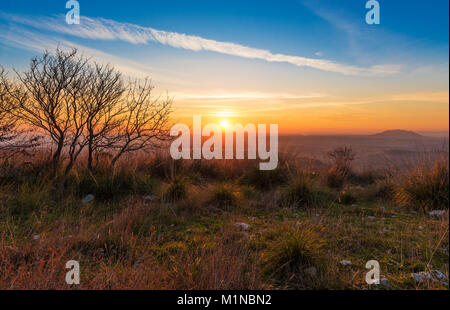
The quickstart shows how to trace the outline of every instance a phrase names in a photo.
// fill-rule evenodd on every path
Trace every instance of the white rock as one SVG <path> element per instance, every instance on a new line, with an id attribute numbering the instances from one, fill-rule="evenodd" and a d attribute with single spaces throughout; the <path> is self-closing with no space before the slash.
<path id="1" fill-rule="evenodd" d="M 390 282 L 389 282 L 387 278 L 382 278 L 381 280 L 380 278 L 380 282 L 379 285 L 385 288 L 391 288 Z"/>
<path id="2" fill-rule="evenodd" d="M 442 217 L 445 213 L 447 211 L 443 210 L 434 210 L 427 213 L 430 214 L 428 215 L 439 218 L 440 217 Z"/>
<path id="3" fill-rule="evenodd" d="M 306 269 L 305 268 L 304 273 L 312 277 L 315 277 L 317 273 L 317 269 L 315 267 L 311 267 Z"/>
<path id="4" fill-rule="evenodd" d="M 369 219 L 375 219 L 375 216 L 368 216 Z"/>
<path id="5" fill-rule="evenodd" d="M 423 280 L 424 279 L 424 275 L 420 273 L 413 273 L 412 276 L 414 279 L 415 280 L 419 282 Z"/>
<path id="6" fill-rule="evenodd" d="M 155 197 L 151 195 L 149 195 L 141 197 L 146 201 L 152 201 L 156 198 Z"/>
<path id="7" fill-rule="evenodd" d="M 352 265 L 352 262 L 348 260 L 343 260 L 340 262 L 343 266 Z"/>
<path id="8" fill-rule="evenodd" d="M 415 280 L 419 282 L 425 281 L 429 281 L 438 282 L 436 281 L 442 282 L 446 282 L 448 281 L 446 275 L 441 272 L 442 271 L 436 270 L 432 270 L 430 271 L 426 271 L 415 273 L 412 274 L 412 276 Z"/>
<path id="9" fill-rule="evenodd" d="M 95 199 L 94 195 L 90 194 L 88 195 L 81 200 L 82 203 L 85 204 L 86 204 L 93 201 Z"/>
<path id="10" fill-rule="evenodd" d="M 39 240 L 40 236 L 38 235 L 34 235 L 33 238 L 33 240 Z"/>
<path id="11" fill-rule="evenodd" d="M 424 226 L 419 226 L 419 229 L 422 230 L 424 229 Z"/>
<path id="12" fill-rule="evenodd" d="M 235 226 L 238 227 L 239 227 L 244 230 L 247 231 L 250 229 L 250 225 L 247 224 L 242 222 L 235 223 Z"/>

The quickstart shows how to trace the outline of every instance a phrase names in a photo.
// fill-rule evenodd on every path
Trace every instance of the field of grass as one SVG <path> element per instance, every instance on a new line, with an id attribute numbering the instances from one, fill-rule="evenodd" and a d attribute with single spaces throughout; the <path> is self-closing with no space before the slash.
<path id="1" fill-rule="evenodd" d="M 93 173 L 81 166 L 74 169 L 64 189 L 57 187 L 47 178 L 45 165 L 37 159 L 25 164 L 4 163 L 0 171 L 0 289 L 448 289 L 448 280 L 414 280 L 412 273 L 437 270 L 449 277 L 448 159 L 442 158 L 403 173 L 374 175 L 370 173 L 346 171 L 343 176 L 336 167 L 321 171 L 298 165 L 292 160 L 282 160 L 275 171 L 258 171 L 256 163 L 245 161 L 218 162 L 211 161 L 175 162 L 161 155 L 150 159 L 124 161 L 112 171 L 97 166 Z M 370 260 L 378 260 L 384 285 L 370 286 L 365 282 L 366 264 Z M 67 260 L 78 260 L 81 267 L 81 285 L 68 286 L 65 282 L 66 264 Z M 443 216 L 429 216 L 431 210 L 447 210 Z M 91 202 L 82 201 L 88 194 L 95 197 Z M 348 265 L 341 264 L 343 260 L 350 261 Z"/>

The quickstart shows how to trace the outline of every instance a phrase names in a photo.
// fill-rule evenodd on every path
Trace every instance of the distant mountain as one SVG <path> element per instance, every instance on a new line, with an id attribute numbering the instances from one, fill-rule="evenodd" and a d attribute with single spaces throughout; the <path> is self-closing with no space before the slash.
<path id="1" fill-rule="evenodd" d="M 399 130 L 391 130 L 383 131 L 383 132 L 372 135 L 373 137 L 388 138 L 397 138 L 395 139 L 404 138 L 423 138 L 425 137 L 413 131 L 401 130 L 397 129 Z"/>

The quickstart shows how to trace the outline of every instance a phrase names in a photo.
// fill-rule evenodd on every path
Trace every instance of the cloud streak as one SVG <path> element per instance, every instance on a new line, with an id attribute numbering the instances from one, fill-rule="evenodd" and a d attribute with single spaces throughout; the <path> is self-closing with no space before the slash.
<path id="1" fill-rule="evenodd" d="M 197 36 L 173 32 L 162 31 L 147 27 L 100 18 L 81 17 L 80 25 L 69 25 L 65 23 L 64 16 L 32 18 L 19 15 L 3 14 L 9 20 L 39 29 L 55 32 L 87 39 L 104 40 L 119 40 L 134 44 L 146 44 L 154 42 L 173 47 L 193 51 L 207 51 L 245 58 L 263 60 L 268 62 L 281 63 L 288 63 L 300 67 L 308 67 L 320 70 L 354 76 L 380 76 L 393 74 L 399 72 L 399 66 L 393 65 L 376 65 L 368 68 L 344 64 L 329 60 L 308 58 L 277 53 L 273 53 L 267 50 L 249 47 L 235 43 L 218 41 Z"/>
<path id="2" fill-rule="evenodd" d="M 156 68 L 124 58 L 104 52 L 100 50 L 88 47 L 66 40 L 56 37 L 49 36 L 37 33 L 34 31 L 29 31 L 18 26 L 12 26 L 6 27 L 0 24 L 0 39 L 2 43 L 18 48 L 26 50 L 40 53 L 44 50 L 53 51 L 57 48 L 68 50 L 75 48 L 81 53 L 87 57 L 92 61 L 99 63 L 107 63 L 114 64 L 114 67 L 129 77 L 146 78 L 150 76 L 155 80 L 167 86 L 185 87 L 199 86 L 189 81 L 184 77 L 180 76 L 178 72 L 172 72 L 169 70 Z"/>

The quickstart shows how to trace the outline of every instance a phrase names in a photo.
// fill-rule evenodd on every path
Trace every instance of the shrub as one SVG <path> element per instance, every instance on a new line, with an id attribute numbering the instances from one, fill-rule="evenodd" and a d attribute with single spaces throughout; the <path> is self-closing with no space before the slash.
<path id="1" fill-rule="evenodd" d="M 320 264 L 320 250 L 324 244 L 324 241 L 318 237 L 311 227 L 287 227 L 281 229 L 278 238 L 273 239 L 273 244 L 269 246 L 264 256 L 263 272 L 265 276 L 276 281 L 279 284 L 287 284 L 295 285 L 295 282 L 301 280 L 303 269 Z"/>
<path id="2" fill-rule="evenodd" d="M 327 157 L 332 160 L 332 166 L 329 170 L 327 174 L 327 183 L 330 188 L 342 188 L 345 181 L 349 175 L 351 171 L 351 163 L 354 159 L 355 155 L 351 147 L 339 147 L 327 153 Z"/>
<path id="3" fill-rule="evenodd" d="M 211 203 L 218 206 L 218 207 L 223 209 L 223 208 L 227 209 L 231 207 L 236 206 L 237 200 L 236 196 L 231 186 L 224 183 L 220 183 L 214 187 L 211 197 L 210 202 Z"/>
<path id="4" fill-rule="evenodd" d="M 349 191 L 347 191 L 345 190 L 340 192 L 338 197 L 338 201 L 340 204 L 349 205 L 356 203 L 356 197 Z"/>
<path id="5" fill-rule="evenodd" d="M 290 183 L 285 187 L 281 191 L 280 201 L 283 206 L 305 207 L 311 206 L 314 203 L 315 199 L 314 191 L 313 191 L 310 179 L 305 176 L 301 175 L 292 179 Z"/>
<path id="6" fill-rule="evenodd" d="M 175 177 L 170 183 L 166 184 L 166 185 L 163 190 L 161 199 L 165 202 L 171 202 L 178 201 L 185 198 L 187 195 L 187 178 Z"/>
<path id="7" fill-rule="evenodd" d="M 174 160 L 169 156 L 160 153 L 156 153 L 155 157 L 152 157 L 149 163 L 146 168 L 151 175 L 163 179 L 170 180 L 173 176 L 182 172 L 183 166 L 183 161 L 179 160 Z"/>
<path id="8" fill-rule="evenodd" d="M 353 161 L 355 157 L 355 153 L 353 151 L 351 147 L 339 147 L 331 151 L 330 150 L 327 154 L 328 158 L 332 159 L 333 165 L 333 166 L 338 167 L 337 168 L 347 175 L 350 171 L 351 162 Z"/>
<path id="9" fill-rule="evenodd" d="M 243 181 L 245 184 L 253 186 L 259 189 L 264 190 L 270 189 L 281 185 L 285 183 L 288 179 L 288 173 L 287 169 L 283 166 L 282 167 L 278 166 L 275 170 L 260 170 L 258 165 L 257 166 L 249 167 L 246 173 L 243 177 Z"/>
<path id="10" fill-rule="evenodd" d="M 367 186 L 375 183 L 377 178 L 377 176 L 371 171 L 366 171 L 358 173 L 350 172 L 350 173 L 348 177 L 351 183 L 357 185 Z"/>
<path id="11" fill-rule="evenodd" d="M 241 188 L 242 193 L 243 195 L 246 199 L 250 199 L 254 197 L 255 195 L 255 188 L 252 186 L 247 185 L 243 185 Z"/>
<path id="12" fill-rule="evenodd" d="M 202 178 L 209 179 L 216 179 L 214 180 L 222 179 L 224 178 L 225 174 L 219 166 L 219 163 L 217 162 L 205 160 L 194 160 L 189 167 L 191 174 L 195 177 L 197 176 Z"/>
<path id="13" fill-rule="evenodd" d="M 43 182 L 36 184 L 28 183 L 24 183 L 19 186 L 14 201 L 13 206 L 10 211 L 12 215 L 24 218 L 34 211 L 39 211 L 41 208 L 50 203 L 51 193 L 51 185 Z"/>
<path id="14" fill-rule="evenodd" d="M 430 167 L 424 166 L 417 169 L 406 176 L 395 193 L 395 201 L 401 206 L 409 206 L 424 211 L 432 209 L 449 209 L 449 173 L 448 160 L 440 160 Z"/>
<path id="15" fill-rule="evenodd" d="M 339 168 L 334 166 L 330 168 L 327 172 L 327 179 L 326 179 L 328 187 L 336 189 L 339 189 L 343 187 L 346 178 L 345 173 L 342 172 Z"/>
<path id="16" fill-rule="evenodd" d="M 395 187 L 393 183 L 390 179 L 388 179 L 375 183 L 371 188 L 370 187 L 367 195 L 371 199 L 384 201 L 385 202 L 392 201 L 392 200 L 394 196 Z"/>
<path id="17" fill-rule="evenodd" d="M 77 195 L 82 196 L 93 194 L 98 201 L 111 201 L 135 194 L 145 195 L 154 191 L 157 183 L 149 175 L 125 168 L 121 168 L 116 170 L 108 171 L 98 174 L 92 174 L 89 170 L 85 170 L 75 177 L 75 190 Z"/>

